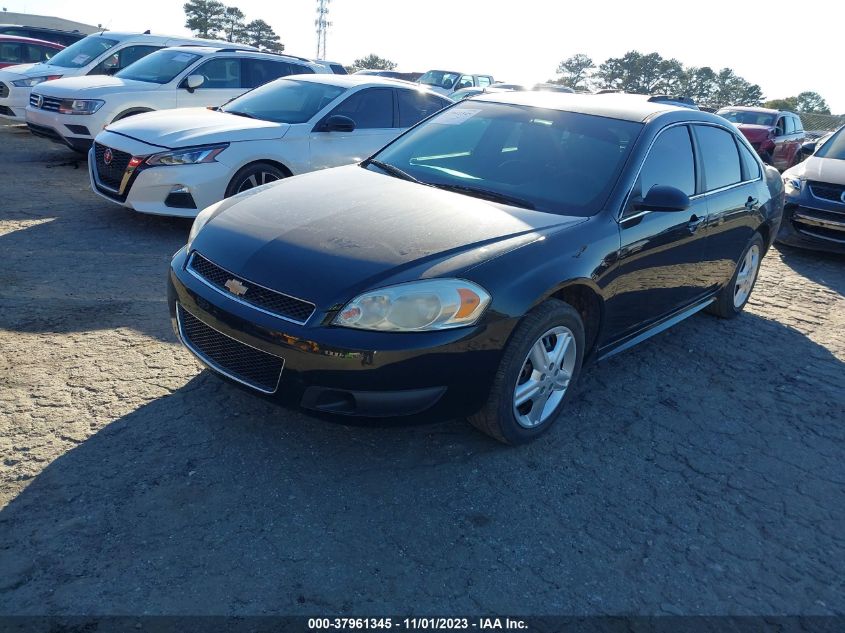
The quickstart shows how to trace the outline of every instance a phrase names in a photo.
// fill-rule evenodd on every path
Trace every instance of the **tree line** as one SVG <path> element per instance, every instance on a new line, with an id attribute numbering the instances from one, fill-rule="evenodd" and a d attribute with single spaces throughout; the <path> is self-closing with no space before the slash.
<path id="1" fill-rule="evenodd" d="M 247 44 L 265 50 L 280 52 L 284 50 L 284 44 L 280 43 L 280 38 L 265 20 L 256 19 L 246 23 L 246 16 L 238 7 L 228 6 L 217 0 L 189 0 L 183 6 L 186 16 L 186 27 L 199 37 L 225 40 L 234 43 Z"/>
<path id="2" fill-rule="evenodd" d="M 761 87 L 740 76 L 732 69 L 727 67 L 716 71 L 710 67 L 688 67 L 675 58 L 667 59 L 655 52 L 649 53 L 630 51 L 620 57 L 610 58 L 597 65 L 587 54 L 579 53 L 560 62 L 557 69 L 557 77 L 548 81 L 580 90 L 613 90 L 642 94 L 662 94 L 690 97 L 701 105 L 716 108 L 732 105 L 739 106 L 761 106 L 794 110 L 800 112 L 830 114 L 830 110 L 825 101 L 818 93 L 808 91 L 787 99 L 765 101 Z"/>

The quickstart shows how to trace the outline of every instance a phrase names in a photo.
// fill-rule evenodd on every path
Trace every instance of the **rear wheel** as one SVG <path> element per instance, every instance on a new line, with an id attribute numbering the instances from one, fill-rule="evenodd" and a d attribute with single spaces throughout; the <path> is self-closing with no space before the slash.
<path id="1" fill-rule="evenodd" d="M 580 374 L 584 348 L 584 325 L 578 312 L 570 305 L 558 300 L 548 300 L 529 313 L 516 329 L 506 349 L 486 404 L 483 409 L 469 418 L 470 422 L 480 430 L 502 442 L 510 444 L 521 444 L 534 439 L 550 428 L 563 408 Z"/>
<path id="2" fill-rule="evenodd" d="M 733 318 L 741 312 L 749 300 L 757 279 L 764 250 L 763 238 L 756 232 L 740 259 L 733 276 L 729 283 L 718 294 L 715 302 L 708 307 L 709 312 L 723 318 Z"/>
<path id="3" fill-rule="evenodd" d="M 225 193 L 225 197 L 229 197 L 256 187 L 285 178 L 288 174 L 275 165 L 264 162 L 249 164 L 237 172 L 230 182 Z"/>

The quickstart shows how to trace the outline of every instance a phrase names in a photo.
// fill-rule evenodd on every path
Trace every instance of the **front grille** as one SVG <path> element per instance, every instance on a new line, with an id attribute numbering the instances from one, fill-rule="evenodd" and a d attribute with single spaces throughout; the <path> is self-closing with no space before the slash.
<path id="1" fill-rule="evenodd" d="M 813 181 L 808 182 L 812 195 L 817 198 L 841 203 L 844 202 L 842 197 L 845 192 L 845 185 L 819 182 Z"/>
<path id="2" fill-rule="evenodd" d="M 31 93 L 30 96 L 30 105 L 34 108 L 38 108 L 50 111 L 58 111 L 61 104 L 61 99 Z M 39 100 L 41 101 L 39 106 Z"/>
<path id="3" fill-rule="evenodd" d="M 131 158 L 131 154 L 113 149 L 111 149 L 112 157 L 110 164 L 106 164 L 104 158 L 105 153 L 108 148 L 100 143 L 94 143 L 97 175 L 99 180 L 103 185 L 112 189 L 118 192 L 126 169 Z"/>
<path id="4" fill-rule="evenodd" d="M 3 82 L 0 82 L 0 98 L 4 98 L 8 97 L 9 93 L 9 89 L 8 85 Z"/>
<path id="5" fill-rule="evenodd" d="M 191 257 L 188 265 L 188 269 L 211 285 L 229 296 L 234 296 L 226 286 L 227 282 L 237 281 L 247 287 L 246 292 L 237 297 L 241 300 L 274 315 L 303 325 L 308 320 L 315 310 L 315 305 L 311 303 L 285 294 L 270 290 L 229 272 L 213 263 L 195 251 Z"/>
<path id="6" fill-rule="evenodd" d="M 277 390 L 285 360 L 271 354 L 264 352 L 232 338 L 209 326 L 184 309 L 181 305 L 177 305 L 177 312 L 180 334 L 185 345 L 210 367 L 246 385 L 265 393 L 273 393 Z"/>

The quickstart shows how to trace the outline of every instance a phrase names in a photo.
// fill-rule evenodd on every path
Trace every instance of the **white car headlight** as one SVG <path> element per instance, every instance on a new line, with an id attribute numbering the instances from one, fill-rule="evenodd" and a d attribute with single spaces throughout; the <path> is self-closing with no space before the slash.
<path id="1" fill-rule="evenodd" d="M 802 183 L 802 179 L 794 176 L 784 176 L 783 181 L 786 195 L 793 195 L 799 193 L 801 189 Z"/>
<path id="2" fill-rule="evenodd" d="M 221 206 L 225 200 L 222 200 L 203 209 L 196 217 L 190 230 L 187 245 L 187 250 L 190 251 L 193 242 L 199 232 L 207 223 L 221 212 Z"/>
<path id="3" fill-rule="evenodd" d="M 16 80 L 11 82 L 14 86 L 19 87 L 32 87 L 41 83 L 52 80 L 58 79 L 62 77 L 61 75 L 51 75 L 47 76 L 30 77 L 24 79 Z"/>
<path id="4" fill-rule="evenodd" d="M 217 145 L 187 148 L 156 154 L 149 157 L 146 162 L 152 166 L 168 166 L 198 164 L 216 162 L 216 157 L 229 146 L 229 142 Z"/>
<path id="5" fill-rule="evenodd" d="M 79 99 L 65 99 L 60 102 L 59 110 L 59 114 L 85 115 L 89 115 L 98 111 L 103 105 L 105 101 L 95 99 L 91 100 Z"/>
<path id="6" fill-rule="evenodd" d="M 400 284 L 366 292 L 358 296 L 344 306 L 333 320 L 333 324 L 344 327 L 380 331 L 423 331 L 440 330 L 476 324 L 492 298 L 483 288 L 467 280 L 446 278 L 425 280 Z"/>

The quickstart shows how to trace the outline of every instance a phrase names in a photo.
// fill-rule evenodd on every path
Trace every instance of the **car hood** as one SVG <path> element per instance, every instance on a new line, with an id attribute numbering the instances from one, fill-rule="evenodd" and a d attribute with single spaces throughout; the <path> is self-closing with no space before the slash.
<path id="1" fill-rule="evenodd" d="M 42 74 L 51 74 L 48 72 L 41 73 L 37 72 L 33 73 L 29 71 L 34 68 L 43 68 L 43 64 L 16 64 L 18 65 L 5 66 L 0 72 L 0 79 L 9 81 L 10 80 L 16 80 L 30 76 L 38 76 Z"/>
<path id="2" fill-rule="evenodd" d="M 750 140 L 762 140 L 768 137 L 770 132 L 774 129 L 773 127 L 753 124 L 737 124 L 736 127 Z"/>
<path id="3" fill-rule="evenodd" d="M 783 173 L 784 177 L 792 177 L 821 182 L 834 184 L 845 185 L 845 160 L 822 158 L 811 156 L 806 160 Z"/>
<path id="4" fill-rule="evenodd" d="M 101 94 L 114 93 L 137 92 L 161 89 L 161 85 L 150 83 L 124 79 L 106 75 L 85 76 L 69 77 L 55 80 L 35 87 L 38 94 L 61 98 L 83 96 L 92 98 L 101 96 Z"/>
<path id="5" fill-rule="evenodd" d="M 254 194 L 227 199 L 220 204 L 224 210 L 206 224 L 191 246 L 220 266 L 258 284 L 329 307 L 345 301 L 365 289 L 427 277 L 455 275 L 510 250 L 540 239 L 546 233 L 587 221 L 583 218 L 544 213 L 498 204 L 398 179 L 353 165 L 307 174 L 279 181 Z"/>
<path id="6" fill-rule="evenodd" d="M 249 118 L 203 108 L 180 108 L 138 115 L 108 125 L 109 131 L 121 134 L 149 144 L 172 148 L 236 141 L 245 141 L 282 138 L 289 129 L 291 125 Z"/>

